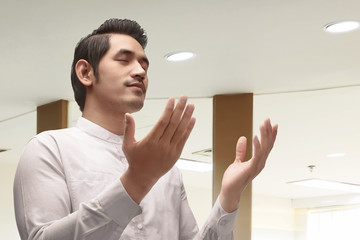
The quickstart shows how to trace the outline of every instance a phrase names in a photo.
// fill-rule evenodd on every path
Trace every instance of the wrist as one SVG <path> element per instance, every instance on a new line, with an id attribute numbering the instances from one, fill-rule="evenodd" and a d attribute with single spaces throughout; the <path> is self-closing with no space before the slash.
<path id="1" fill-rule="evenodd" d="M 157 181 L 157 179 L 152 179 L 146 178 L 140 174 L 135 173 L 129 169 L 120 177 L 120 179 L 126 191 L 131 198 L 139 205 L 142 200 L 155 184 Z"/>
<path id="2" fill-rule="evenodd" d="M 229 213 L 233 212 L 238 209 L 238 208 L 240 201 L 240 194 L 239 196 L 235 196 L 227 194 L 222 191 L 221 191 L 219 195 L 219 201 L 221 206 L 225 211 Z"/>

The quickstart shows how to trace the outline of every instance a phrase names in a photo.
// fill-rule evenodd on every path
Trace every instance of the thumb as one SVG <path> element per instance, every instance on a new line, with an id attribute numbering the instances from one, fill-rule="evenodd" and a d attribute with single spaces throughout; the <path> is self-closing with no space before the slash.
<path id="1" fill-rule="evenodd" d="M 132 116 L 128 113 L 126 113 L 125 116 L 124 134 L 123 141 L 123 145 L 127 145 L 135 142 L 136 141 L 134 136 L 135 134 L 135 122 Z"/>
<path id="2" fill-rule="evenodd" d="M 235 161 L 245 162 L 246 149 L 247 141 L 246 137 L 243 136 L 238 139 L 236 147 L 236 156 Z"/>

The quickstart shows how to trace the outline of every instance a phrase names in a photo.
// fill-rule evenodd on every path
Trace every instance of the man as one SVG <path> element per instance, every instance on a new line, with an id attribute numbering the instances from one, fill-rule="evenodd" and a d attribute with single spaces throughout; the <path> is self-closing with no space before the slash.
<path id="1" fill-rule="evenodd" d="M 76 100 L 80 107 L 82 114 L 75 128 L 44 132 L 31 139 L 25 149 L 18 166 L 14 184 L 15 213 L 21 239 L 166 239 L 232 239 L 236 213 L 242 190 L 263 168 L 277 135 L 277 126 L 272 127 L 268 119 L 260 128 L 261 141 L 254 137 L 254 156 L 248 161 L 244 161 L 246 142 L 244 136 L 239 139 L 236 149 L 236 158 L 226 171 L 223 178 L 221 192 L 206 223 L 200 232 L 187 202 L 186 195 L 179 170 L 174 166 L 195 123 L 192 113 L 195 107 L 191 104 L 186 104 L 187 98 L 182 95 L 176 105 L 173 98 L 169 99 L 159 120 L 147 136 L 139 141 L 134 140 L 135 124 L 130 114 L 142 109 L 148 84 L 147 71 L 150 63 L 144 51 L 147 40 L 145 33 L 136 22 L 128 20 L 110 19 L 91 34 L 81 40 L 75 50 L 71 77 Z"/>

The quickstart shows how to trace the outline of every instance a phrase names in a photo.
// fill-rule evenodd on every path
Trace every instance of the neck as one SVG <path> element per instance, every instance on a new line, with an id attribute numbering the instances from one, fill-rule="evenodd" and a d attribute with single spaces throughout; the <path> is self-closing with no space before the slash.
<path id="1" fill-rule="evenodd" d="M 113 133 L 117 135 L 123 135 L 124 133 L 124 121 L 125 113 L 110 113 L 103 111 L 100 108 L 95 111 L 85 108 L 81 116 L 96 124 Z"/>

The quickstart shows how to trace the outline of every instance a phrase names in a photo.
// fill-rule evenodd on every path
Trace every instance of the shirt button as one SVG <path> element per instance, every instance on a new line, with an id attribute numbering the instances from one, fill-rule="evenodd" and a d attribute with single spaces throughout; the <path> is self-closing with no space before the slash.
<path id="1" fill-rule="evenodd" d="M 143 225 L 142 224 L 138 224 L 137 227 L 140 231 L 141 230 L 143 229 Z"/>

